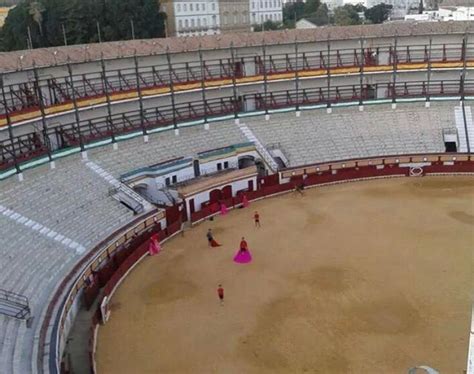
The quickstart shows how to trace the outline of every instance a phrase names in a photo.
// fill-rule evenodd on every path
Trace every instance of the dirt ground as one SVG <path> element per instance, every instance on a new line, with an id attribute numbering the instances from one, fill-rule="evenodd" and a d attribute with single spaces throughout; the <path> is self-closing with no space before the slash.
<path id="1" fill-rule="evenodd" d="M 145 373 L 407 373 L 410 367 L 428 365 L 444 374 L 463 373 L 466 367 L 473 289 L 474 199 L 474 177 L 424 177 L 360 182 L 306 190 L 304 196 L 289 194 L 251 204 L 249 208 L 232 211 L 229 215 L 204 222 L 165 244 L 160 254 L 141 263 L 120 287 L 112 300 L 110 322 L 99 330 L 97 359 L 100 374 Z M 242 236 L 246 236 L 254 260 L 250 265 L 239 265 L 231 261 Z M 219 248 L 208 248 L 204 232 L 212 227 L 216 239 L 224 245 Z M 225 287 L 225 306 L 220 306 L 216 292 L 219 282 Z M 260 212 L 263 227 L 256 229 L 252 220 L 254 209 Z"/>

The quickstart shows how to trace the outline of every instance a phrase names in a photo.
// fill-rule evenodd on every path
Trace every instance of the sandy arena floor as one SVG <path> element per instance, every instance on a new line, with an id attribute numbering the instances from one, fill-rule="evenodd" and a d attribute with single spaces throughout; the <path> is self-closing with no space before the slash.
<path id="1" fill-rule="evenodd" d="M 251 204 L 250 208 L 233 211 L 227 216 L 203 223 L 167 243 L 162 253 L 141 263 L 120 287 L 113 298 L 111 321 L 99 331 L 97 359 L 99 374 L 166 373 L 406 373 L 410 367 L 427 364 L 444 374 L 463 373 L 466 367 L 473 289 L 474 199 L 474 177 L 433 177 L 418 179 L 398 179 L 363 182 L 307 190 L 302 198 L 293 193 Z M 248 265 L 235 265 L 232 260 L 242 234 L 247 238 L 254 261 Z M 205 232 L 210 227 L 223 247 L 211 249 L 207 247 Z M 219 305 L 215 289 L 220 282 L 225 288 L 225 306 Z M 255 209 L 261 213 L 262 229 L 254 229 L 252 217 Z"/>

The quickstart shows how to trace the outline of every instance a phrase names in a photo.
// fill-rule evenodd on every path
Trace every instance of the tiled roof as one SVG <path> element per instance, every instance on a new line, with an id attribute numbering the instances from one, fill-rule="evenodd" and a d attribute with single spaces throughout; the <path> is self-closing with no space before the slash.
<path id="1" fill-rule="evenodd" d="M 167 48 L 172 53 L 197 50 L 201 48 L 207 50 L 226 48 L 232 45 L 237 48 L 248 46 L 258 46 L 264 43 L 269 45 L 293 43 L 295 39 L 304 42 L 366 38 L 421 35 L 437 34 L 463 33 L 468 30 L 473 31 L 474 25 L 470 22 L 452 22 L 394 22 L 377 25 L 343 26 L 339 27 L 333 26 L 310 29 L 228 34 L 208 36 L 197 36 L 182 38 L 170 38 L 135 40 L 122 41 L 47 48 L 0 53 L 0 72 L 16 71 L 31 68 L 35 63 L 38 67 L 64 64 L 68 62 L 75 63 L 98 60 L 103 56 L 104 59 L 115 59 L 133 55 L 144 56 L 166 53 Z"/>

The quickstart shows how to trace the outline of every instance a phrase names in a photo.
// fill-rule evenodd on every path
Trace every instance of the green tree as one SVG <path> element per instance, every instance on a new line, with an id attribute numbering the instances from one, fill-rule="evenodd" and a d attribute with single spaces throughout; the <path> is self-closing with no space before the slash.
<path id="1" fill-rule="evenodd" d="M 419 6 L 418 9 L 418 14 L 423 14 L 424 10 L 424 7 L 423 0 L 420 0 Z"/>
<path id="2" fill-rule="evenodd" d="M 34 27 L 33 22 L 29 13 L 29 3 L 23 2 L 18 5 L 9 12 L 6 18 L 5 23 L 1 31 L 2 49 L 6 50 L 27 49 L 28 27 Z"/>
<path id="3" fill-rule="evenodd" d="M 294 3 L 287 3 L 283 10 L 283 22 L 286 28 L 295 28 L 295 22 L 303 18 L 304 18 L 317 25 L 327 25 L 329 22 L 329 13 L 327 5 L 321 2 L 321 0 L 307 0 L 304 4 L 301 0 Z"/>
<path id="4" fill-rule="evenodd" d="M 305 4 L 301 1 L 293 3 L 286 3 L 283 9 L 283 24 L 288 28 L 295 28 L 295 21 L 299 20 L 304 17 L 305 11 Z"/>
<path id="5" fill-rule="evenodd" d="M 262 25 L 254 25 L 254 31 L 258 32 L 263 31 L 278 30 L 283 28 L 283 27 L 282 23 L 278 22 L 270 21 L 272 20 L 268 20 Z"/>
<path id="6" fill-rule="evenodd" d="M 132 38 L 131 23 L 132 19 L 136 38 L 143 38 L 160 37 L 164 36 L 164 25 L 165 15 L 159 11 L 159 2 L 155 0 L 22 0 L 8 15 L 0 34 L 1 50 L 7 50 L 24 49 L 28 47 L 27 38 L 30 29 L 33 47 L 44 47 L 60 45 L 64 44 L 62 27 L 64 27 L 68 44 L 74 44 L 95 42 L 99 40 L 98 36 L 97 23 L 99 23 L 101 32 L 101 40 L 106 41 L 128 39 Z"/>
<path id="7" fill-rule="evenodd" d="M 356 6 L 349 4 L 347 4 L 341 7 L 337 7 L 334 11 L 334 20 L 337 25 L 357 25 L 361 23 L 361 22 Z"/>
<path id="8" fill-rule="evenodd" d="M 330 21 L 329 12 L 328 6 L 324 3 L 320 5 L 315 13 L 309 17 L 308 18 L 309 21 L 319 26 L 328 25 Z"/>
<path id="9" fill-rule="evenodd" d="M 307 0 L 304 7 L 304 11 L 305 17 L 310 17 L 316 13 L 321 4 L 321 1 L 319 0 Z"/>
<path id="10" fill-rule="evenodd" d="M 382 23 L 387 20 L 390 14 L 392 7 L 392 5 L 384 4 L 386 3 L 382 3 L 377 5 L 366 10 L 364 14 L 366 19 L 370 21 L 372 23 L 377 24 Z"/>

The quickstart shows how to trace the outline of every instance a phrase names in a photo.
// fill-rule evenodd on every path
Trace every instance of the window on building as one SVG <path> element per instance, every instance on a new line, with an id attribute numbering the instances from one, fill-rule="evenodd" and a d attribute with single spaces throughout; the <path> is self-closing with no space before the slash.
<path id="1" fill-rule="evenodd" d="M 195 10 L 193 9 L 193 5 L 191 2 L 190 7 L 190 11 L 191 11 Z"/>
<path id="2" fill-rule="evenodd" d="M 187 3 L 183 4 L 183 11 L 185 11 L 186 13 L 187 9 L 187 4 L 185 4 Z"/>
<path id="3" fill-rule="evenodd" d="M 234 24 L 238 24 L 238 17 L 235 13 L 234 16 Z"/>
<path id="4" fill-rule="evenodd" d="M 195 20 L 193 19 L 191 19 L 191 27 L 194 28 L 195 26 Z"/>
<path id="5" fill-rule="evenodd" d="M 181 12 L 181 4 L 177 4 L 177 12 Z"/>
<path id="6" fill-rule="evenodd" d="M 255 3 L 253 0 L 252 5 L 252 9 L 255 9 Z"/>
<path id="7" fill-rule="evenodd" d="M 218 171 L 222 170 L 222 163 L 217 163 L 217 169 Z"/>
<path id="8" fill-rule="evenodd" d="M 175 184 L 177 183 L 177 176 L 175 175 L 173 176 L 172 177 L 172 183 Z"/>
<path id="9" fill-rule="evenodd" d="M 189 23 L 187 18 L 185 21 L 185 28 L 187 29 L 189 27 Z"/>
<path id="10" fill-rule="evenodd" d="M 224 169 L 228 169 L 229 167 L 229 162 L 227 161 L 225 162 L 224 163 Z"/>
<path id="11" fill-rule="evenodd" d="M 212 25 L 215 27 L 217 24 L 216 15 L 213 15 L 212 18 Z"/>
<path id="12" fill-rule="evenodd" d="M 170 184 L 170 179 L 168 176 L 165 180 L 166 187 L 167 186 L 171 185 Z"/>
<path id="13" fill-rule="evenodd" d="M 197 20 L 197 26 L 200 27 L 201 25 L 201 20 L 199 17 Z"/>
<path id="14" fill-rule="evenodd" d="M 203 18 L 203 25 L 206 26 L 207 26 L 207 19 L 205 18 Z"/>
<path id="15" fill-rule="evenodd" d="M 215 3 L 212 3 L 212 11 L 215 11 L 216 8 Z"/>
<path id="16" fill-rule="evenodd" d="M 256 20 L 256 14 L 254 13 L 252 13 L 252 22 L 254 23 L 258 22 Z"/>
<path id="17" fill-rule="evenodd" d="M 183 23 L 181 19 L 178 21 L 178 30 L 182 30 L 183 28 Z"/>

